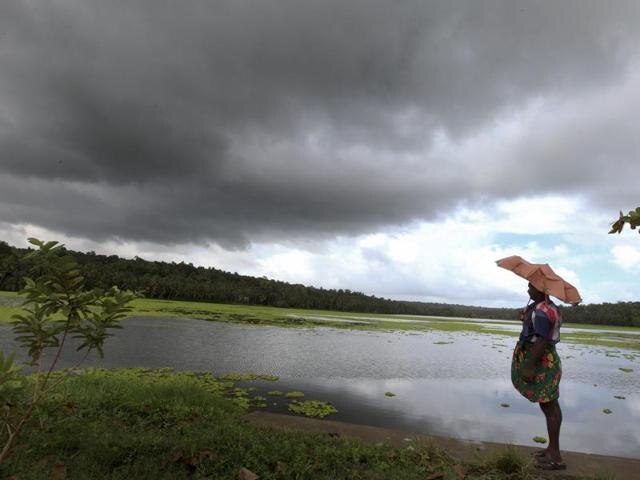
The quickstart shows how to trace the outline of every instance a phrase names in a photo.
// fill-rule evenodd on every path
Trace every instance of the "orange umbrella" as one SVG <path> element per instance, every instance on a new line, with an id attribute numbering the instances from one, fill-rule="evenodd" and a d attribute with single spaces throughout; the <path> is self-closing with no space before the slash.
<path id="1" fill-rule="evenodd" d="M 582 301 L 577 289 L 554 272 L 548 264 L 536 264 L 530 263 L 519 256 L 514 255 L 496 261 L 498 266 L 507 269 L 528 280 L 535 288 L 544 293 L 559 299 L 565 303 L 576 304 Z"/>

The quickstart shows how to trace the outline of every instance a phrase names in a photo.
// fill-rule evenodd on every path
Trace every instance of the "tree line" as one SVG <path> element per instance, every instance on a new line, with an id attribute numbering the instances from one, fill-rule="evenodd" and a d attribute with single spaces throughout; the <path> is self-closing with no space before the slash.
<path id="1" fill-rule="evenodd" d="M 69 254 L 77 262 L 86 281 L 86 287 L 104 289 L 116 286 L 122 290 L 132 290 L 141 292 L 148 298 L 197 301 L 220 303 L 372 313 L 426 315 L 470 318 L 517 319 L 517 310 L 510 308 L 493 308 L 448 304 L 391 300 L 345 289 L 327 289 L 250 276 L 184 263 L 150 261 L 137 257 L 130 259 L 121 258 L 115 255 L 102 255 L 91 252 L 79 252 L 61 249 L 60 254 Z M 599 303 L 574 307 L 561 307 L 565 321 L 572 322 L 640 327 L 640 302 Z M 0 240 L 0 290 L 17 291 L 21 289 L 32 265 L 26 256 L 30 250 L 13 247 Z"/>

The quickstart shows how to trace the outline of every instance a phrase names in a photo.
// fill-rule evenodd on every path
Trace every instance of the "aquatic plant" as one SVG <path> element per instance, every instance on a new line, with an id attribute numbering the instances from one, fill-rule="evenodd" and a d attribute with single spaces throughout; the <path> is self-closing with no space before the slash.
<path id="1" fill-rule="evenodd" d="M 312 417 L 323 418 L 332 413 L 337 413 L 337 410 L 329 402 L 317 400 L 300 401 L 294 400 L 288 406 L 288 410 L 297 413 L 302 414 L 308 417 Z"/>
<path id="2" fill-rule="evenodd" d="M 254 396 L 251 400 L 251 406 L 256 407 L 263 408 L 267 407 L 266 398 L 262 396 Z"/>
<path id="3" fill-rule="evenodd" d="M 246 397 L 235 397 L 231 399 L 232 403 L 233 403 L 240 408 L 245 411 L 249 409 L 251 405 L 250 404 L 250 400 Z"/>
<path id="4" fill-rule="evenodd" d="M 285 394 L 286 398 L 294 399 L 297 398 L 301 398 L 305 396 L 306 395 L 302 392 L 298 391 L 292 391 Z"/>
<path id="5" fill-rule="evenodd" d="M 243 373 L 237 372 L 229 372 L 219 377 L 221 380 L 234 381 L 234 382 L 241 381 L 253 381 L 259 379 L 269 381 L 275 381 L 279 380 L 279 376 L 271 374 L 259 374 L 247 372 Z"/>
<path id="6" fill-rule="evenodd" d="M 505 408 L 509 408 L 510 406 L 510 404 L 506 403 L 501 403 L 500 406 Z"/>
<path id="7" fill-rule="evenodd" d="M 246 397 L 248 393 L 248 389 L 247 388 L 235 387 L 231 392 L 232 395 L 236 397 Z"/>
<path id="8" fill-rule="evenodd" d="M 386 393 L 385 391 L 385 396 L 389 397 L 393 397 L 397 395 L 392 392 L 388 391 Z"/>
<path id="9" fill-rule="evenodd" d="M 219 378 L 223 380 L 234 381 L 250 381 L 258 379 L 258 374 L 253 373 L 249 373 L 229 372 Z"/>
<path id="10" fill-rule="evenodd" d="M 283 396 L 284 394 L 284 392 L 277 390 L 272 390 L 274 391 L 269 391 L 268 390 L 267 395 L 272 396 Z"/>
<path id="11" fill-rule="evenodd" d="M 620 367 L 619 370 L 623 372 L 628 373 L 633 372 L 633 369 L 631 368 L 624 367 Z"/>
<path id="12" fill-rule="evenodd" d="M 613 411 L 608 408 L 606 408 L 602 410 L 603 412 L 603 413 L 607 414 L 611 414 L 612 412 Z"/>
<path id="13" fill-rule="evenodd" d="M 546 443 L 547 443 L 547 439 L 545 437 L 539 436 L 534 436 L 533 439 L 534 442 L 543 444 Z"/>

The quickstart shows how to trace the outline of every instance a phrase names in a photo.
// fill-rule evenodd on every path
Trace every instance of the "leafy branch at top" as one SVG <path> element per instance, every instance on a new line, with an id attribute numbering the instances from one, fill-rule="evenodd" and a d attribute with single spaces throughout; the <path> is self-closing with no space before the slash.
<path id="1" fill-rule="evenodd" d="M 629 211 L 628 215 L 624 215 L 621 210 L 620 214 L 619 219 L 612 223 L 612 227 L 608 234 L 616 233 L 620 234 L 622 231 L 625 223 L 628 223 L 631 229 L 634 230 L 640 225 L 640 206 L 634 210 Z"/>

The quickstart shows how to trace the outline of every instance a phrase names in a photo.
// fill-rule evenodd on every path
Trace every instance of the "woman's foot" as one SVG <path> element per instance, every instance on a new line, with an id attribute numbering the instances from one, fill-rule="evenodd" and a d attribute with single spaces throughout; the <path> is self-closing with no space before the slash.
<path id="1" fill-rule="evenodd" d="M 566 469 L 566 465 L 563 460 L 559 452 L 551 450 L 549 448 L 541 450 L 535 452 L 534 456 L 536 460 L 536 468 L 544 470 L 562 470 Z"/>

